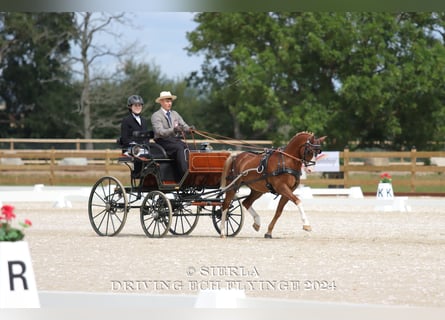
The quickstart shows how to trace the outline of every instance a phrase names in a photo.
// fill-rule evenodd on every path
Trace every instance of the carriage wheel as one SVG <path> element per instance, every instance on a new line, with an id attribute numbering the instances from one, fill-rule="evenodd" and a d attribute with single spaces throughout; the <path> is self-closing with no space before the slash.
<path id="1" fill-rule="evenodd" d="M 241 203 L 239 199 L 234 198 L 230 204 L 227 215 L 225 228 L 226 232 L 226 236 L 230 237 L 231 236 L 236 236 L 240 231 L 243 225 L 244 219 L 243 211 Z M 218 234 L 222 233 L 221 232 L 220 226 L 222 213 L 221 207 L 217 207 L 213 206 L 212 213 L 212 221 L 215 228 Z"/>
<path id="2" fill-rule="evenodd" d="M 192 212 L 191 206 L 187 206 L 180 204 L 178 208 L 174 210 L 172 217 L 172 221 L 170 229 L 170 232 L 175 235 L 187 235 L 191 233 L 195 228 L 198 222 L 199 218 L 200 209 L 198 206 L 196 213 Z"/>
<path id="3" fill-rule="evenodd" d="M 140 213 L 140 219 L 142 227 L 145 233 L 148 237 L 157 238 L 163 237 L 167 233 L 170 228 L 172 219 L 172 209 L 170 201 L 165 194 L 159 191 L 150 191 L 146 196 L 141 206 Z"/>
<path id="4" fill-rule="evenodd" d="M 92 188 L 89 199 L 88 208 L 89 220 L 95 232 L 101 236 L 115 236 L 121 231 L 126 222 L 128 210 L 128 204 L 127 195 L 123 186 L 116 178 L 107 176 L 99 179 Z"/>

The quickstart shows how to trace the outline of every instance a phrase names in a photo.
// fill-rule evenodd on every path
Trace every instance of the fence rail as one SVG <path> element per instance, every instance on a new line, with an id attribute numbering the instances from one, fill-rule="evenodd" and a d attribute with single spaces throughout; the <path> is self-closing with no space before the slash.
<path id="1" fill-rule="evenodd" d="M 128 168 L 124 165 L 118 163 L 117 158 L 121 155 L 121 151 L 117 149 L 83 150 L 81 145 L 85 143 L 103 144 L 116 142 L 111 139 L 92 139 L 88 140 L 70 139 L 0 139 L 0 184 L 25 184 L 42 183 L 51 185 L 64 184 L 92 184 L 100 177 L 104 175 L 116 175 L 125 179 L 129 174 Z M 317 187 L 343 187 L 360 186 L 365 190 L 372 190 L 377 184 L 378 175 L 384 172 L 393 173 L 393 184 L 396 189 L 399 187 L 413 193 L 421 189 L 429 188 L 445 194 L 445 151 L 420 151 L 414 150 L 399 152 L 374 152 L 352 151 L 346 149 L 340 152 L 340 172 L 317 175 L 310 175 L 303 181 L 305 185 Z M 21 143 L 28 145 L 41 143 L 74 144 L 74 149 L 62 150 L 53 148 L 47 150 L 21 149 L 15 148 Z M 271 141 L 248 141 L 250 145 L 271 146 Z M 199 140 L 199 143 L 206 142 L 215 142 L 207 140 Z M 397 175 L 404 176 L 399 179 Z"/>
<path id="2" fill-rule="evenodd" d="M 7 149 L 12 151 L 15 150 L 56 148 L 59 147 L 62 149 L 77 150 L 85 150 L 87 145 L 93 145 L 93 149 L 105 149 L 109 148 L 112 149 L 118 147 L 116 139 L 36 139 L 14 138 L 0 138 L 0 149 Z M 268 140 L 251 140 L 247 141 L 235 140 L 228 140 L 220 139 L 222 140 L 204 139 L 187 139 L 186 142 L 191 145 L 195 144 L 198 145 L 202 143 L 210 143 L 213 145 L 222 145 L 227 146 L 229 145 L 235 147 L 248 143 L 252 145 L 268 147 L 272 146 L 272 141 Z"/>
<path id="3" fill-rule="evenodd" d="M 327 173 L 323 174 L 324 179 L 319 179 L 310 175 L 305 184 L 312 186 L 320 186 L 343 187 L 359 186 L 366 191 L 376 191 L 376 186 L 379 180 L 379 176 L 384 172 L 390 173 L 393 177 L 393 186 L 398 190 L 403 190 L 404 193 L 419 193 L 417 192 L 445 194 L 445 152 L 441 151 L 430 152 L 420 151 L 413 149 L 411 151 L 397 152 L 384 152 L 380 151 L 376 152 L 352 151 L 346 149 L 339 154 L 341 164 L 339 173 Z"/>

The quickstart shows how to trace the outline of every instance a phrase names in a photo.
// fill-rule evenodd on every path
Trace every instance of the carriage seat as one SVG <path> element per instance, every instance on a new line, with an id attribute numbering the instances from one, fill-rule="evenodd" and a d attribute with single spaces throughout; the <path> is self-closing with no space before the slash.
<path id="1" fill-rule="evenodd" d="M 133 134 L 132 139 L 134 143 L 144 145 L 148 148 L 148 153 L 150 158 L 158 160 L 167 161 L 172 161 L 174 160 L 169 158 L 164 148 L 160 145 L 154 142 L 149 142 L 154 136 L 154 132 L 151 130 L 147 131 L 134 131 Z M 122 153 L 131 152 L 131 150 L 124 148 L 121 136 L 116 141 L 118 145 L 122 148 Z M 129 156 L 119 158 L 119 161 L 126 162 L 134 160 Z M 146 143 L 148 140 L 148 146 Z"/>
<path id="2" fill-rule="evenodd" d="M 132 141 L 137 144 L 143 144 L 147 141 L 150 141 L 154 136 L 154 132 L 151 130 L 147 131 L 134 131 L 132 137 Z M 122 137 L 120 137 L 116 139 L 116 143 L 124 150 L 124 146 L 123 144 Z M 126 151 L 125 149 L 124 153 Z"/>
<path id="3" fill-rule="evenodd" d="M 154 160 L 159 166 L 159 171 L 161 180 L 168 180 L 173 181 L 179 179 L 176 175 L 176 171 L 175 159 L 169 158 L 164 148 L 160 145 L 154 142 L 149 142 L 154 136 L 154 131 L 141 132 L 143 131 L 134 131 L 132 139 L 138 146 L 140 143 L 140 147 L 145 147 L 148 151 L 147 157 Z M 123 154 L 127 152 L 130 154 L 126 155 L 118 159 L 119 162 L 132 162 L 136 160 L 131 156 L 132 147 L 127 149 L 123 146 L 121 137 L 116 141 L 122 149 Z"/>
<path id="4" fill-rule="evenodd" d="M 150 154 L 153 159 L 167 159 L 171 160 L 173 159 L 169 159 L 167 154 L 164 148 L 160 145 L 154 142 L 150 143 L 149 142 Z"/>

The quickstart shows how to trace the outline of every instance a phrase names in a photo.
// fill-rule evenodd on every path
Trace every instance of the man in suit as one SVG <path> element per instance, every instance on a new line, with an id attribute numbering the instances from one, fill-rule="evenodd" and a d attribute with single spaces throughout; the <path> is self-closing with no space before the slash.
<path id="1" fill-rule="evenodd" d="M 155 142 L 161 145 L 165 149 L 168 156 L 176 160 L 178 170 L 179 178 L 182 178 L 188 169 L 189 148 L 182 139 L 185 133 L 191 132 L 195 128 L 186 123 L 178 112 L 172 110 L 173 101 L 176 100 L 177 96 L 173 95 L 168 91 L 162 91 L 159 96 L 155 101 L 161 105 L 160 109 L 158 111 L 154 112 L 151 118 L 152 128 L 154 132 L 154 138 Z"/>
<path id="2" fill-rule="evenodd" d="M 128 154 L 131 142 L 145 143 L 148 145 L 148 138 L 137 141 L 136 142 L 133 133 L 137 131 L 143 132 L 147 132 L 148 128 L 147 121 L 141 114 L 144 103 L 143 99 L 138 95 L 131 95 L 127 101 L 127 106 L 129 113 L 121 122 L 121 144 L 123 149 L 123 153 Z M 134 162 L 134 169 L 132 173 L 132 177 L 135 178 L 139 177 L 142 169 L 142 162 L 136 158 Z M 138 154 L 132 155 L 142 157 L 149 152 L 149 150 L 139 150 Z"/>

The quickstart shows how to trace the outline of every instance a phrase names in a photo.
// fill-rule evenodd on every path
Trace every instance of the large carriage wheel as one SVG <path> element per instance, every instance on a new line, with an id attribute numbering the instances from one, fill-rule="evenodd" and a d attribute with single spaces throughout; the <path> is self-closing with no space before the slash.
<path id="1" fill-rule="evenodd" d="M 168 232 L 171 225 L 172 217 L 172 209 L 170 201 L 165 194 L 159 191 L 150 191 L 146 196 L 143 201 L 140 211 L 140 219 L 142 227 L 146 235 L 149 237 L 159 238 L 164 236 Z"/>
<path id="2" fill-rule="evenodd" d="M 118 179 L 108 176 L 106 176 L 99 179 L 92 188 L 89 199 L 88 208 L 89 220 L 95 232 L 101 236 L 115 236 L 121 231 L 126 222 L 128 210 L 128 201 L 125 189 Z"/>
<path id="3" fill-rule="evenodd" d="M 183 203 L 179 203 L 177 207 L 173 211 L 171 227 L 170 228 L 170 232 L 175 235 L 187 235 L 191 233 L 195 228 L 198 222 L 199 218 L 200 209 L 198 206 L 196 213 L 193 212 L 191 206 L 187 206 Z"/>
<path id="4" fill-rule="evenodd" d="M 238 198 L 234 198 L 230 204 L 227 214 L 225 228 L 226 233 L 225 235 L 229 237 L 232 236 L 236 236 L 240 231 L 243 225 L 244 219 L 243 211 L 242 207 L 241 202 Z M 218 234 L 222 233 L 220 227 L 222 214 L 221 206 L 217 207 L 213 206 L 212 213 L 212 221 L 215 228 Z"/>

